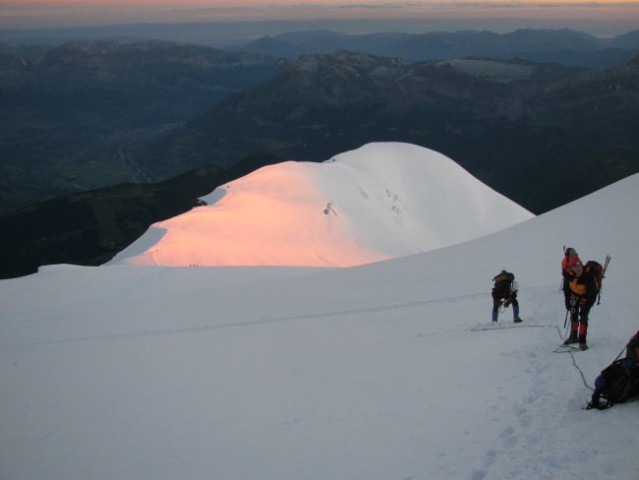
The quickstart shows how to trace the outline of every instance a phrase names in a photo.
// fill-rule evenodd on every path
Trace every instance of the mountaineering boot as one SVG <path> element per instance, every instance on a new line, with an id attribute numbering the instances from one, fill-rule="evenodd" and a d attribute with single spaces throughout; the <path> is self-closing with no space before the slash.
<path id="1" fill-rule="evenodd" d="M 579 344 L 579 348 L 582 350 L 587 350 L 588 348 L 588 346 L 586 340 L 586 335 L 584 334 L 585 335 L 580 335 L 578 340 Z"/>
<path id="2" fill-rule="evenodd" d="M 569 337 L 569 338 L 564 341 L 564 345 L 568 345 L 577 343 L 578 342 L 577 333 L 576 331 L 572 331 Z"/>
<path id="3" fill-rule="evenodd" d="M 522 322 L 521 318 L 519 316 L 519 310 L 518 306 L 514 305 L 513 308 L 513 319 L 514 323 L 518 323 Z"/>

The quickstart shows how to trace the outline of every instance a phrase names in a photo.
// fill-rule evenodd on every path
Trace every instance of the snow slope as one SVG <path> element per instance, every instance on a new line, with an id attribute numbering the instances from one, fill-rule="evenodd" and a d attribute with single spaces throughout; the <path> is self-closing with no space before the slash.
<path id="1" fill-rule="evenodd" d="M 532 217 L 531 213 L 484 185 L 450 159 L 434 151 L 413 145 L 398 143 L 375 143 L 337 156 L 325 163 L 287 162 L 262 168 L 215 191 L 205 199 L 209 205 L 156 224 L 136 242 L 117 256 L 113 262 L 140 265 L 206 266 L 223 265 L 352 266 L 449 246 L 497 231 Z"/>
<path id="2" fill-rule="evenodd" d="M 341 269 L 262 267 L 169 268 L 120 265 L 95 268 L 55 265 L 29 277 L 0 281 L 0 478 L 10 480 L 56 479 L 255 480 L 521 479 L 580 479 L 637 480 L 639 401 L 603 411 L 582 411 L 597 373 L 614 359 L 639 326 L 636 274 L 639 269 L 639 222 L 635 214 L 639 198 L 639 174 L 573 203 L 494 234 L 446 248 L 376 263 Z M 562 245 L 574 246 L 584 260 L 613 255 L 601 304 L 592 309 L 588 351 L 572 355 L 551 353 L 562 337 L 565 310 L 559 286 Z M 500 318 L 501 329 L 489 330 L 491 278 L 503 267 L 517 273 L 523 324 L 515 327 L 507 309 Z"/>

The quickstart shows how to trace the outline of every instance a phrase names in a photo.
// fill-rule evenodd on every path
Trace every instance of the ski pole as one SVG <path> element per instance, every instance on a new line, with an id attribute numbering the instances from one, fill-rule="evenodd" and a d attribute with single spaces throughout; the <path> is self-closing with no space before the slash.
<path id="1" fill-rule="evenodd" d="M 597 305 L 600 305 L 601 297 L 602 286 L 601 288 L 600 286 L 597 296 Z"/>
<path id="2" fill-rule="evenodd" d="M 567 320 L 568 318 L 569 310 L 566 310 L 566 313 L 564 323 L 564 328 L 566 328 Z"/>

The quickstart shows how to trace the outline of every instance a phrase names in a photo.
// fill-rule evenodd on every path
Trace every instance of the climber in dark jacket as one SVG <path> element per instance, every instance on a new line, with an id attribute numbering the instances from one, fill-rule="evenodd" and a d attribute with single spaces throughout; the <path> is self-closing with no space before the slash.
<path id="1" fill-rule="evenodd" d="M 496 323 L 498 319 L 499 309 L 502 306 L 507 307 L 512 304 L 513 308 L 513 320 L 516 324 L 522 321 L 519 315 L 519 304 L 517 298 L 517 293 L 518 287 L 513 274 L 503 269 L 498 275 L 493 278 L 494 286 L 492 290 L 493 305 L 492 316 L 492 321 Z"/>

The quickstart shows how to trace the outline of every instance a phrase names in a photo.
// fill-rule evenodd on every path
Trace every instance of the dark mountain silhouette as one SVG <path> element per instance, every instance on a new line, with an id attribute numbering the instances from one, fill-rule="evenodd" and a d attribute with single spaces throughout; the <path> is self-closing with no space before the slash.
<path id="1" fill-rule="evenodd" d="M 0 100 L 3 108 L 0 117 L 0 214 L 40 200 L 124 182 L 144 183 L 165 179 L 199 165 L 212 163 L 229 164 L 228 160 L 186 147 L 185 162 L 174 155 L 168 164 L 163 153 L 156 163 L 157 151 L 151 147 L 172 133 L 177 137 L 197 137 L 199 132 L 186 125 L 229 96 L 258 86 L 278 75 L 279 56 L 296 56 L 301 52 L 331 52 L 342 47 L 392 58 L 404 57 L 408 61 L 480 55 L 497 58 L 529 57 L 537 60 L 562 62 L 579 64 L 581 55 L 602 59 L 604 65 L 626 63 L 631 53 L 638 51 L 637 31 L 606 40 L 568 30 L 520 30 L 507 34 L 474 31 L 351 35 L 319 30 L 283 34 L 263 39 L 253 44 L 254 49 L 271 55 L 224 51 L 200 46 L 151 41 L 123 44 L 112 41 L 76 41 L 53 47 L 0 45 Z M 306 96 L 314 91 L 300 93 L 300 111 L 306 107 Z M 357 88 L 367 89 L 366 78 L 357 79 Z M 232 135 L 226 139 L 232 151 L 234 141 Z M 359 135 L 360 143 L 375 139 Z M 279 105 L 272 105 L 274 115 Z M 343 132 L 347 137 L 357 132 Z M 259 153 L 268 149 L 242 153 Z"/>
<path id="2" fill-rule="evenodd" d="M 228 95 L 255 86 L 276 75 L 278 61 L 262 55 L 227 52 L 210 48 L 149 41 L 124 45 L 112 42 L 80 41 L 52 48 L 32 47 L 0 47 L 0 103 L 2 107 L 0 118 L 0 213 L 5 213 L 30 203 L 52 197 L 125 182 L 144 182 L 168 177 L 156 177 L 153 171 L 143 172 L 135 161 L 136 152 L 182 123 L 199 115 Z"/>
<path id="3" fill-rule="evenodd" d="M 577 66 L 595 68 L 608 68 L 626 63 L 639 52 L 638 30 L 610 39 L 602 39 L 580 32 L 569 30 L 521 29 L 510 33 L 501 34 L 487 31 L 430 32 L 419 34 L 395 33 L 381 33 L 361 35 L 346 34 L 324 30 L 287 33 L 261 38 L 246 45 L 240 50 L 293 59 L 306 54 L 333 53 L 339 50 L 347 50 L 363 54 L 401 58 L 408 61 L 415 62 L 482 56 L 496 59 L 511 60 L 516 58 L 540 62 L 555 62 L 567 66 Z"/>
<path id="4" fill-rule="evenodd" d="M 635 30 L 615 37 L 605 42 L 611 48 L 620 48 L 632 50 L 633 49 L 635 50 L 639 49 L 639 30 Z"/>
<path id="5" fill-rule="evenodd" d="M 214 165 L 200 167 L 171 179 L 153 184 L 126 184 L 84 192 L 33 204 L 0 218 L 0 278 L 10 278 L 35 273 L 40 265 L 64 263 L 91 266 L 103 264 L 143 234 L 151 224 L 184 213 L 198 204 L 199 198 L 209 193 L 217 187 L 265 165 L 276 163 L 281 160 L 271 156 L 256 156 L 245 159 L 230 169 L 224 170 Z"/>
<path id="6" fill-rule="evenodd" d="M 268 152 L 283 158 L 320 161 L 372 141 L 403 141 L 435 149 L 451 157 L 483 181 L 535 213 L 547 211 L 638 171 L 639 139 L 635 131 L 639 122 L 639 70 L 636 60 L 624 66 L 600 71 L 521 61 L 470 59 L 413 64 L 397 59 L 341 52 L 336 54 L 306 56 L 284 63 L 277 78 L 245 93 L 228 98 L 180 131 L 176 131 L 150 155 L 156 167 L 167 170 L 178 164 L 202 164 L 208 158 L 216 158 L 221 166 L 229 165 L 254 152 Z"/>

